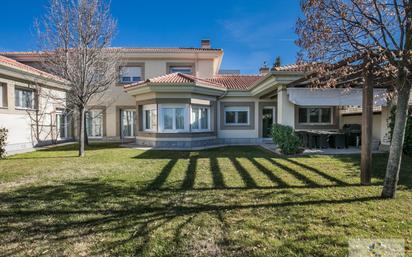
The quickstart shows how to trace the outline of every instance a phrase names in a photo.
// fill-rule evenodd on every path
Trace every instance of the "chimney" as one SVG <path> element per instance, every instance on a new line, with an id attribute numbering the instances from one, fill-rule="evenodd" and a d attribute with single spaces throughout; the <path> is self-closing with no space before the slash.
<path id="1" fill-rule="evenodd" d="M 211 49 L 211 46 L 210 39 L 202 39 L 201 42 L 201 48 L 206 49 Z"/>
<path id="2" fill-rule="evenodd" d="M 263 66 L 259 69 L 259 73 L 262 75 L 265 75 L 269 73 L 270 71 L 269 67 L 267 65 L 266 60 L 263 64 Z"/>

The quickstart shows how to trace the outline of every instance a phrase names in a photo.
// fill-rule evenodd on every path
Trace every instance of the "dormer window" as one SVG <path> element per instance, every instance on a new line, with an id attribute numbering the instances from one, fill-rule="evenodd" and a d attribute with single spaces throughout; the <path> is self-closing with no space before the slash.
<path id="1" fill-rule="evenodd" d="M 120 68 L 120 83 L 131 83 L 138 82 L 142 80 L 142 67 L 138 66 L 125 66 Z"/>

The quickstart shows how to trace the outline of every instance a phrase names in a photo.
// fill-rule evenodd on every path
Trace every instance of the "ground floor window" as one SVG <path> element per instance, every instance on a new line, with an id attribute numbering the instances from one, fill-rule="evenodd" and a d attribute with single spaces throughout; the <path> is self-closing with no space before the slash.
<path id="1" fill-rule="evenodd" d="M 179 132 L 188 130 L 188 105 L 159 105 L 160 116 L 159 119 L 160 122 L 159 127 L 159 131 L 164 132 Z"/>
<path id="2" fill-rule="evenodd" d="M 15 106 L 18 108 L 29 109 L 33 109 L 34 107 L 34 91 L 30 89 L 16 88 L 15 91 Z"/>
<path id="3" fill-rule="evenodd" d="M 144 105 L 143 108 L 143 129 L 146 131 L 156 131 L 157 129 L 157 106 L 156 104 L 152 104 L 150 105 Z"/>
<path id="4" fill-rule="evenodd" d="M 210 128 L 210 108 L 208 107 L 192 107 L 191 114 L 191 129 L 196 131 L 197 130 L 209 130 Z"/>
<path id="5" fill-rule="evenodd" d="M 316 124 L 331 124 L 332 122 L 332 108 L 330 107 L 299 107 L 298 115 L 298 119 L 299 123 Z"/>
<path id="6" fill-rule="evenodd" d="M 225 115 L 225 124 L 228 125 L 248 125 L 249 123 L 249 107 L 243 107 L 239 106 L 241 107 L 225 107 L 224 111 Z"/>
<path id="7" fill-rule="evenodd" d="M 134 137 L 135 135 L 135 114 L 136 114 L 135 110 L 122 110 L 121 113 L 121 133 L 122 137 Z"/>
<path id="8" fill-rule="evenodd" d="M 86 114 L 86 127 L 87 135 L 90 137 L 103 137 L 103 111 L 101 110 L 89 110 Z"/>
<path id="9" fill-rule="evenodd" d="M 60 112 L 56 114 L 56 123 L 57 133 L 58 133 L 57 137 L 61 139 L 64 139 L 68 137 L 68 115 L 64 112 Z"/>

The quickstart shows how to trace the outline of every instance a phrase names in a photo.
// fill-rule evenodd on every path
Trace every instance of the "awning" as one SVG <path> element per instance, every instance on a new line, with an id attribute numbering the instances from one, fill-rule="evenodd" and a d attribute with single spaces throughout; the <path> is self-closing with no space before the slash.
<path id="1" fill-rule="evenodd" d="M 362 89 L 357 88 L 355 89 L 331 88 L 324 89 L 304 88 L 288 88 L 287 91 L 289 98 L 291 102 L 297 105 L 306 106 L 362 106 Z M 386 89 L 374 89 L 374 106 L 387 106 L 387 93 Z"/>

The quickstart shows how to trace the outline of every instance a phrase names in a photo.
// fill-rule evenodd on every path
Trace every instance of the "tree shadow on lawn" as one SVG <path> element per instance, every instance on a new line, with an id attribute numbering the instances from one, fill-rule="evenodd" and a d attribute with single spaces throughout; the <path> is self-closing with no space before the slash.
<path id="1" fill-rule="evenodd" d="M 276 210 L 278 217 L 300 215 L 305 215 L 305 221 L 312 215 L 292 211 L 291 207 L 320 206 L 375 201 L 379 198 L 367 195 L 356 197 L 339 196 L 333 199 L 321 199 L 299 198 L 294 200 L 267 202 L 259 203 L 251 199 L 243 200 L 241 204 L 229 199 L 222 202 L 220 193 L 213 194 L 194 192 L 187 198 L 187 193 L 181 192 L 141 191 L 123 181 L 113 181 L 109 183 L 95 179 L 64 183 L 56 185 L 36 186 L 18 189 L 14 191 L 0 194 L 0 201 L 3 206 L 0 211 L 0 245 L 7 246 L 2 253 L 3 257 L 20 254 L 25 255 L 29 250 L 33 250 L 33 255 L 38 250 L 43 252 L 47 250 L 48 254 L 55 255 L 76 242 L 88 242 L 93 246 L 87 254 L 96 255 L 111 253 L 141 256 L 157 244 L 162 244 L 164 239 L 175 243 L 174 252 L 170 256 L 176 255 L 188 250 L 185 244 L 194 240 L 192 236 L 199 237 L 201 242 L 207 235 L 190 234 L 197 229 L 185 228 L 192 225 L 193 219 L 201 219 L 203 215 L 215 216 L 220 222 L 213 223 L 221 229 L 212 248 L 218 253 L 229 244 L 230 238 L 225 238 L 228 233 L 224 231 L 229 225 L 224 219 L 225 213 L 240 212 L 269 209 Z M 172 238 L 168 236 L 163 239 L 152 236 L 159 230 L 174 230 Z M 295 217 L 296 223 L 292 226 L 301 226 L 303 216 Z M 208 230 L 209 225 L 205 224 L 202 228 Z M 288 194 L 287 190 L 278 194 Z"/>

